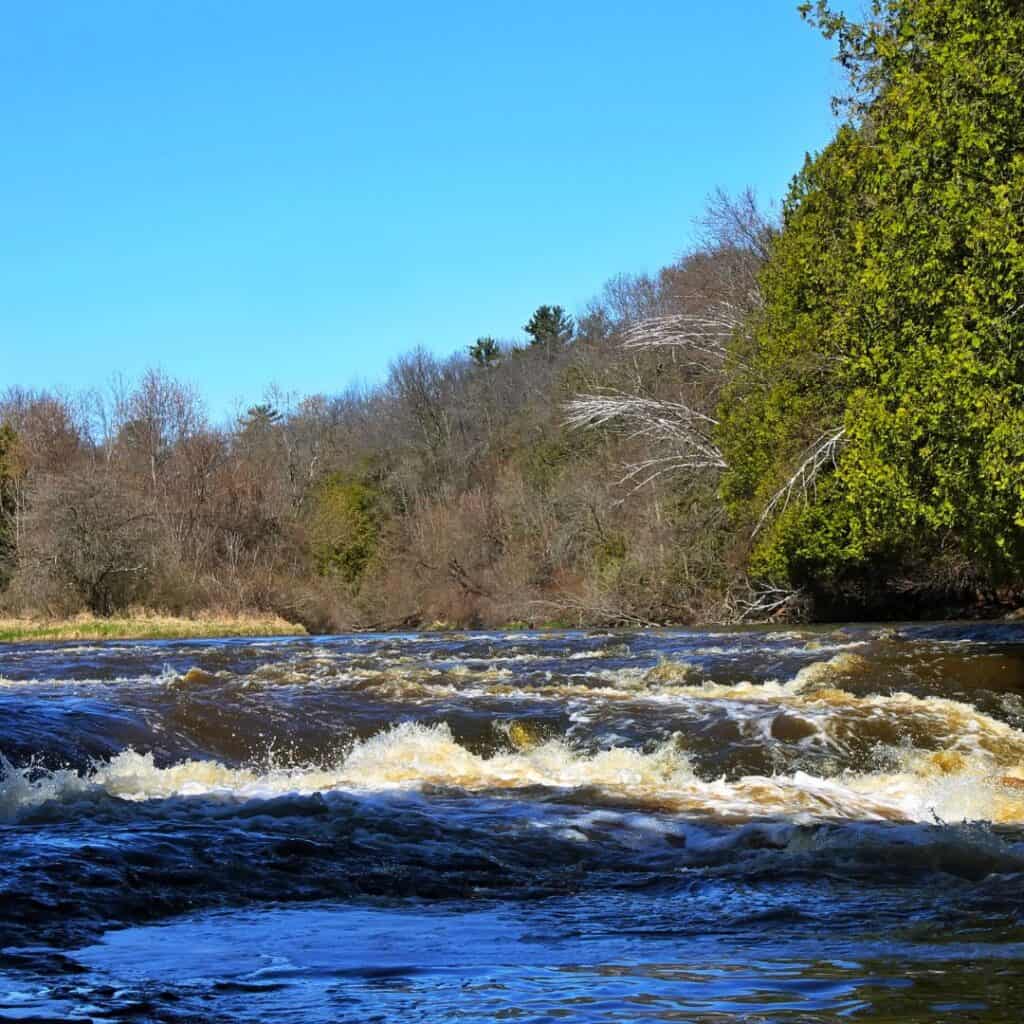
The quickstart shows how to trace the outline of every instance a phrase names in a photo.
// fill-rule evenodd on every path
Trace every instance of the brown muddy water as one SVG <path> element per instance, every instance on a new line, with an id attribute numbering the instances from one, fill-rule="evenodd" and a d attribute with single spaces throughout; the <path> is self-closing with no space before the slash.
<path id="1" fill-rule="evenodd" d="M 1024 625 L 946 625 L 785 631 L 360 635 L 328 638 L 0 646 L 0 1021 L 889 1021 L 1018 1021 L 1024 1018 Z"/>

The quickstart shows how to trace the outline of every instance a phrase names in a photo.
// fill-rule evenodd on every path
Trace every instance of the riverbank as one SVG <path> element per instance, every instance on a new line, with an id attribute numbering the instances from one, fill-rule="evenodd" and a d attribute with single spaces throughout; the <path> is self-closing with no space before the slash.
<path id="1" fill-rule="evenodd" d="M 276 636 L 303 635 L 307 632 L 302 626 L 272 614 L 208 614 L 193 618 L 170 616 L 144 611 L 107 619 L 86 614 L 64 619 L 20 618 L 0 618 L 0 642 L 143 639 L 193 639 L 211 637 Z"/>

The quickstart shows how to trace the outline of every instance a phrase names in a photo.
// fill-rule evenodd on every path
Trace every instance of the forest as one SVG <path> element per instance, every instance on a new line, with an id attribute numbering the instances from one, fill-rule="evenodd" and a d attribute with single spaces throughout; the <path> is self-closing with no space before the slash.
<path id="1" fill-rule="evenodd" d="M 412 626 L 604 625 L 989 614 L 1016 607 L 1024 595 L 1024 11 L 1015 0 L 876 0 L 863 20 L 851 20 L 823 2 L 801 6 L 802 17 L 835 42 L 848 82 L 833 140 L 797 172 L 777 216 L 759 207 L 754 193 L 712 193 L 694 246 L 655 275 L 619 275 L 572 316 L 553 297 L 524 315 L 522 338 L 453 337 L 449 359 L 416 349 L 395 361 L 380 385 L 301 397 L 274 389 L 228 424 L 213 423 L 195 386 L 155 368 L 133 382 L 114 376 L 106 390 L 73 395 L 27 390 L 8 380 L 0 397 L 0 608 L 14 615 L 112 614 L 138 605 L 183 616 L 210 609 L 271 611 L 315 631 Z"/>

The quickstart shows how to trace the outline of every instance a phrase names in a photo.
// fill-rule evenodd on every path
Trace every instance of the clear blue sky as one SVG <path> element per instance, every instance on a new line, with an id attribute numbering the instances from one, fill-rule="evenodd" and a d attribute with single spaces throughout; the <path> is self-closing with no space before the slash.
<path id="1" fill-rule="evenodd" d="M 678 0 L 348 3 L 337 0 L 55 0 L 6 5 L 0 44 L 0 388 L 11 384 L 77 390 L 155 365 L 199 385 L 216 415 L 259 398 L 268 382 L 304 392 L 336 392 L 353 380 L 379 381 L 390 359 L 419 343 L 441 354 L 466 346 L 478 335 L 516 336 L 538 303 L 560 303 L 575 312 L 615 272 L 655 270 L 685 249 L 706 196 L 717 184 L 732 190 L 751 184 L 763 198 L 779 198 L 808 150 L 820 149 L 834 130 L 828 99 L 841 83 L 829 45 L 800 21 L 794 0 L 732 0 L 686 4 Z"/>

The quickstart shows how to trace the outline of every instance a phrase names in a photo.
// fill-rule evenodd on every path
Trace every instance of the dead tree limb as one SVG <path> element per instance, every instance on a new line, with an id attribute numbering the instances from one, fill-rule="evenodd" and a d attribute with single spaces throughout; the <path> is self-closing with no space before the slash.
<path id="1" fill-rule="evenodd" d="M 794 495 L 798 493 L 806 500 L 814 490 L 820 473 L 830 464 L 833 468 L 837 465 L 838 452 L 844 442 L 846 433 L 844 426 L 827 431 L 818 437 L 806 452 L 795 471 L 772 497 L 763 510 L 751 535 L 755 537 L 770 519 L 783 513 L 790 503 Z"/>

